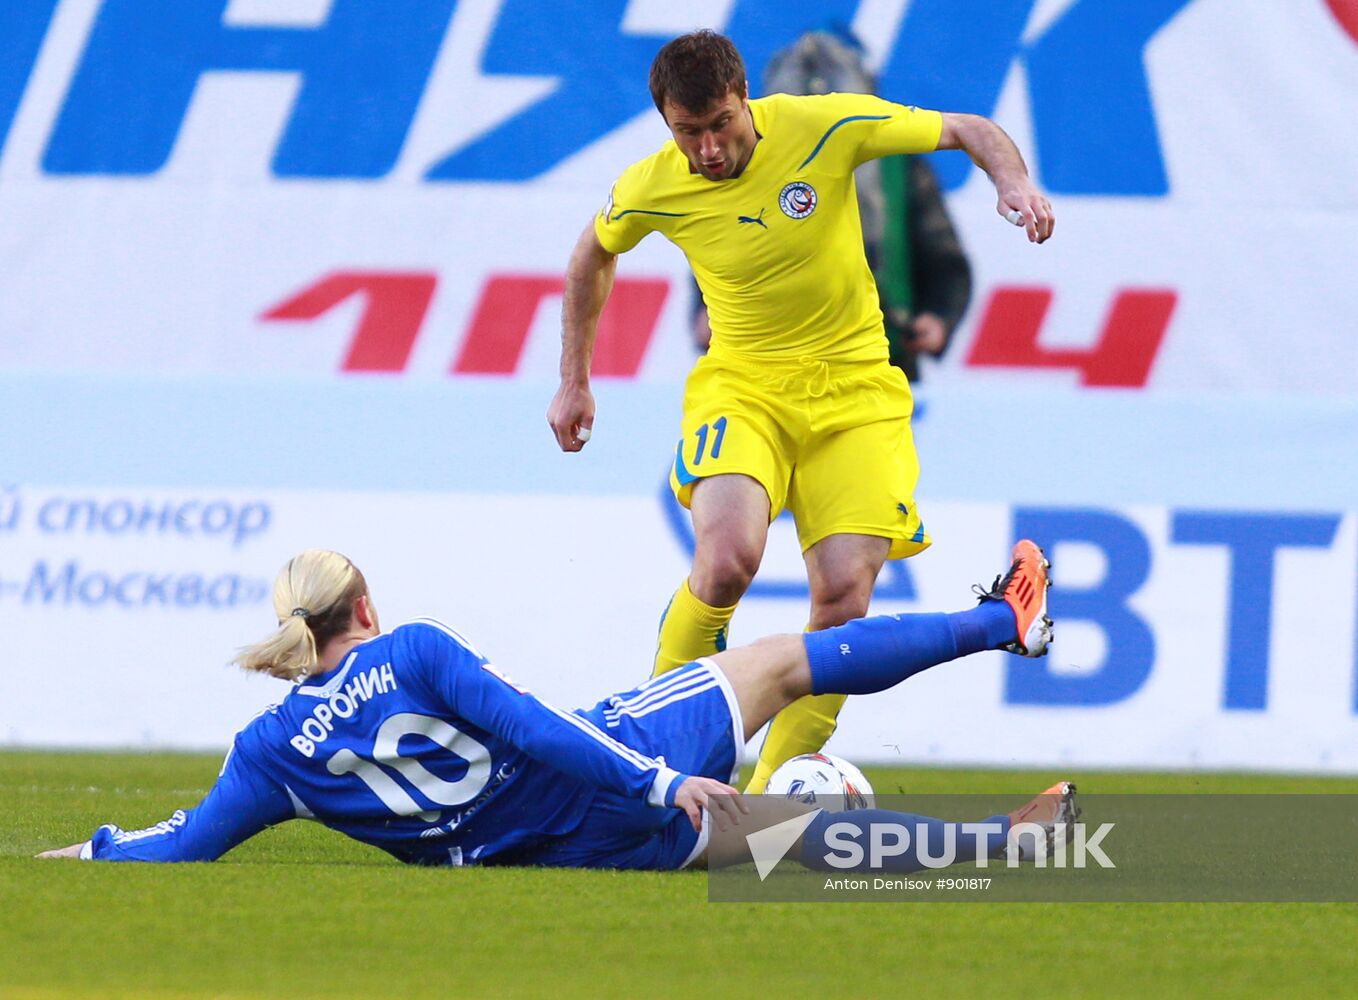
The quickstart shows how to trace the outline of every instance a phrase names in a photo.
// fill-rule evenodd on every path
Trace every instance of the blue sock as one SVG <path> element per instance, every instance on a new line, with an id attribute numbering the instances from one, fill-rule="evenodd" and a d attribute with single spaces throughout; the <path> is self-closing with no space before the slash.
<path id="1" fill-rule="evenodd" d="M 866 694 L 882 691 L 927 668 L 969 654 L 998 647 L 1017 638 L 1014 611 L 1003 601 L 985 601 L 973 610 L 952 614 L 911 614 L 858 619 L 836 627 L 806 634 L 803 639 L 810 663 L 813 694 Z"/>
<path id="2" fill-rule="evenodd" d="M 1002 815 L 989 817 L 981 822 L 992 829 L 980 830 L 970 823 L 965 831 L 962 824 L 914 814 L 875 809 L 838 812 L 823 811 L 812 820 L 803 835 L 800 859 L 803 865 L 814 870 L 832 872 L 882 871 L 906 874 L 940 867 L 950 853 L 953 863 L 974 861 L 980 854 L 989 857 L 1006 844 L 1010 826 L 1009 817 Z M 871 855 L 873 837 L 869 826 L 878 825 L 876 838 L 882 855 L 875 860 Z M 904 832 L 893 831 L 889 827 L 904 827 Z M 922 858 L 932 860 L 934 864 L 926 864 Z M 949 838 L 953 849 L 947 852 Z"/>
<path id="3" fill-rule="evenodd" d="M 1003 601 L 986 600 L 971 610 L 947 615 L 954 630 L 958 648 L 958 657 L 982 651 L 996 649 L 1018 638 L 1015 614 L 1011 607 Z"/>

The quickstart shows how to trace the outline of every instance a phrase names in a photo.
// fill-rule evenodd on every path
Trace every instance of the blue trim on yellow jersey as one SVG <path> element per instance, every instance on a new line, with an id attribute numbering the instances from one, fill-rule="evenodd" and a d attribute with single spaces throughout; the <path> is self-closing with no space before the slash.
<path id="1" fill-rule="evenodd" d="M 674 468 L 676 478 L 681 486 L 685 486 L 697 481 L 700 477 L 691 473 L 687 468 L 682 457 L 682 439 L 676 447 L 676 454 Z"/>
<path id="2" fill-rule="evenodd" d="M 608 221 L 615 221 L 628 214 L 644 214 L 667 217 L 673 217 L 677 218 L 686 216 L 689 213 L 678 213 L 649 210 L 625 210 L 610 217 Z"/>
<path id="3" fill-rule="evenodd" d="M 851 122 L 863 120 L 887 120 L 892 116 L 886 115 L 856 115 L 841 119 L 832 125 L 821 138 L 809 156 L 797 169 L 804 169 L 818 154 L 833 132 L 843 125 Z"/>

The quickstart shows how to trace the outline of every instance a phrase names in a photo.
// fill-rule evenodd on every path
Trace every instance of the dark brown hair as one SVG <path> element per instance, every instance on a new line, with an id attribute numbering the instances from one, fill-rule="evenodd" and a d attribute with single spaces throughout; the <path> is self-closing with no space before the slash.
<path id="1" fill-rule="evenodd" d="M 746 70 L 740 54 L 728 38 L 707 28 L 677 37 L 661 48 L 652 64 L 649 77 L 649 86 L 656 108 L 663 114 L 666 100 L 690 112 L 700 113 L 730 93 L 745 94 Z"/>

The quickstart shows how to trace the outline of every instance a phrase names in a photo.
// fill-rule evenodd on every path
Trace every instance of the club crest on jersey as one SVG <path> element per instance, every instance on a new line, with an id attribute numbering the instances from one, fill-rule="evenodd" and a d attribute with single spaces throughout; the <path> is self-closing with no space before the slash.
<path id="1" fill-rule="evenodd" d="M 779 205 L 784 214 L 793 219 L 802 219 L 812 214 L 818 204 L 818 197 L 814 188 L 808 183 L 801 181 L 795 181 L 786 185 L 779 194 Z"/>

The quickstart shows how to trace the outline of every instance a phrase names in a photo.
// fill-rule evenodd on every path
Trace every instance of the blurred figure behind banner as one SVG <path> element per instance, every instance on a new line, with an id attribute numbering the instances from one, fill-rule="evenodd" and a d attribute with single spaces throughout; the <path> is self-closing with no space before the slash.
<path id="1" fill-rule="evenodd" d="M 919 379 L 918 355 L 941 356 L 968 305 L 971 292 L 971 269 L 950 218 L 934 172 L 922 156 L 899 156 L 868 160 L 854 172 L 867 257 L 879 291 L 892 363 L 903 370 L 912 382 Z M 763 92 L 799 95 L 834 93 L 876 93 L 875 80 L 864 65 L 861 45 L 847 31 L 811 31 L 773 56 L 763 77 Z M 694 285 L 694 345 L 705 352 L 711 337 L 706 308 Z"/>

